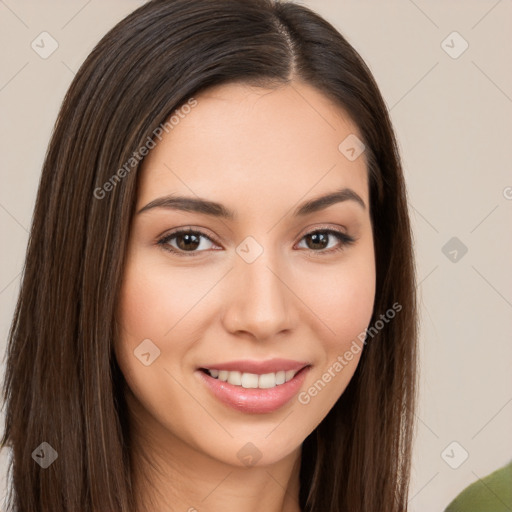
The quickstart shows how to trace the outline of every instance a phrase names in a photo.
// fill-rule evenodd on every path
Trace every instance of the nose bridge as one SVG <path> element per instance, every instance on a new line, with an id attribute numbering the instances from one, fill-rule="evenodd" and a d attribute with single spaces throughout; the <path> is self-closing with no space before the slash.
<path id="1" fill-rule="evenodd" d="M 261 247 L 259 252 L 253 242 L 249 240 L 241 243 L 237 250 L 235 262 L 235 267 L 231 273 L 232 286 L 225 318 L 226 328 L 232 331 L 248 331 L 258 338 L 270 337 L 280 331 L 291 327 L 292 315 L 291 293 L 285 284 L 286 278 L 281 269 L 286 268 L 279 260 L 279 253 L 268 248 Z"/>

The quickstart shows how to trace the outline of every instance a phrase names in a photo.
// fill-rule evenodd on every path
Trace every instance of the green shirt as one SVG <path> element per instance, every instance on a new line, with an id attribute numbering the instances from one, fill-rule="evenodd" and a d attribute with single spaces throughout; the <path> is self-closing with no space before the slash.
<path id="1" fill-rule="evenodd" d="M 489 475 L 473 483 L 466 488 L 450 503 L 445 512 L 508 512 L 512 511 L 512 460 L 509 464 L 495 471 Z"/>

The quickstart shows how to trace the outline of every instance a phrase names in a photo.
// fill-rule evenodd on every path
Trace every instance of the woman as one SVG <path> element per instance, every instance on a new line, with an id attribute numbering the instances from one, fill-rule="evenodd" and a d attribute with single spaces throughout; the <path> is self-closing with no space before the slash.
<path id="1" fill-rule="evenodd" d="M 7 406 L 3 445 L 12 447 L 11 511 L 247 510 L 255 511 L 406 511 L 415 397 L 417 327 L 412 242 L 402 170 L 390 120 L 372 75 L 358 54 L 330 24 L 302 5 L 266 0 L 152 0 L 128 16 L 103 38 L 79 70 L 62 105 L 43 168 L 20 295 L 10 335 L 4 394 Z"/>

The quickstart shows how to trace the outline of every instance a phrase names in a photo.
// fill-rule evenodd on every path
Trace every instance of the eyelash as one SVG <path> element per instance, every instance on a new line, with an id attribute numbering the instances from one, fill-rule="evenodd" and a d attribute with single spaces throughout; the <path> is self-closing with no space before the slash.
<path id="1" fill-rule="evenodd" d="M 206 251 L 186 251 L 178 250 L 169 245 L 169 241 L 181 235 L 191 234 L 194 235 L 199 235 L 205 238 L 211 242 L 216 244 L 218 243 L 200 230 L 184 229 L 180 229 L 163 236 L 157 242 L 157 244 L 167 251 L 179 256 L 194 257 Z M 354 243 L 356 239 L 340 231 L 330 228 L 321 229 L 321 228 L 306 233 L 301 239 L 301 241 L 308 236 L 319 233 L 323 233 L 335 236 L 342 243 L 338 247 L 325 250 L 319 249 L 321 250 L 305 249 L 311 253 L 322 255 L 326 255 L 336 253 L 343 250 Z"/>

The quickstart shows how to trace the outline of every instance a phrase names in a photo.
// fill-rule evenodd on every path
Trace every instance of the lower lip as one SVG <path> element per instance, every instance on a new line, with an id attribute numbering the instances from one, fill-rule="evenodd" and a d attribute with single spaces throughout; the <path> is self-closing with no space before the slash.
<path id="1" fill-rule="evenodd" d="M 276 411 L 288 402 L 297 394 L 303 383 L 307 373 L 311 367 L 308 366 L 299 371 L 290 381 L 272 388 L 263 389 L 255 388 L 244 388 L 241 386 L 236 386 L 212 377 L 201 370 L 197 370 L 201 378 L 213 393 L 220 401 L 229 406 L 242 412 L 259 414 L 264 413 L 270 413 Z"/>

